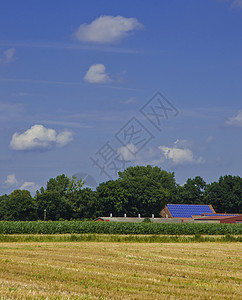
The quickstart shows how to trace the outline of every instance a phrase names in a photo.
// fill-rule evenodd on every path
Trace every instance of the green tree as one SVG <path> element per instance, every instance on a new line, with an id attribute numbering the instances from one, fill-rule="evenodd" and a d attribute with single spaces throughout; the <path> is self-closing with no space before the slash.
<path id="1" fill-rule="evenodd" d="M 97 212 L 98 215 L 107 216 L 111 213 L 115 216 L 123 216 L 124 213 L 128 213 L 129 210 L 132 211 L 131 207 L 129 205 L 129 199 L 131 198 L 127 190 L 122 186 L 122 182 L 120 179 L 115 181 L 111 180 L 100 184 L 97 189 L 97 195 L 98 199 Z"/>
<path id="2" fill-rule="evenodd" d="M 73 176 L 69 179 L 69 183 L 67 192 L 70 193 L 74 194 L 75 193 L 80 191 L 84 184 L 84 183 L 81 178 L 79 179 L 78 179 L 74 176 Z"/>
<path id="3" fill-rule="evenodd" d="M 4 219 L 8 220 L 19 221 L 17 220 L 23 221 L 36 220 L 37 216 L 37 208 L 35 200 L 32 197 L 29 191 L 25 190 L 14 190 L 10 195 L 8 199 L 6 199 L 5 206 L 5 210 Z"/>
<path id="4" fill-rule="evenodd" d="M 129 200 L 129 206 L 136 209 L 141 215 L 145 217 L 149 217 L 153 214 L 158 217 L 161 210 L 168 202 L 173 202 L 173 198 L 175 197 L 177 191 L 176 188 L 176 184 L 174 176 L 174 173 L 167 172 L 162 170 L 158 167 L 152 167 L 150 165 L 146 166 L 140 166 L 130 167 L 123 171 L 118 173 L 122 182 L 122 186 L 126 189 L 131 197 Z"/>
<path id="5" fill-rule="evenodd" d="M 79 197 L 79 191 L 80 193 L 82 186 L 83 188 L 84 182 L 83 183 L 82 179 L 76 179 L 76 177 L 72 176 L 73 177 L 69 178 L 69 182 L 68 187 L 65 193 L 65 197 L 66 199 L 73 208 L 73 210 L 76 202 L 77 202 L 77 198 Z"/>
<path id="6" fill-rule="evenodd" d="M 128 168 L 122 172 L 119 172 L 119 179 L 100 184 L 97 189 L 99 208 L 104 216 L 113 213 L 113 215 L 120 216 L 125 213 L 129 216 L 137 216 L 139 212 L 143 217 L 151 217 L 152 214 L 159 217 L 159 213 L 166 203 L 172 201 L 176 194 L 176 185 L 174 177 L 174 173 L 170 173 L 160 169 L 159 167 L 153 167 L 149 166 L 137 166 Z"/>
<path id="7" fill-rule="evenodd" d="M 208 185 L 205 191 L 204 197 L 207 204 L 212 204 L 212 205 L 216 212 L 225 213 L 242 213 L 242 178 L 238 176 L 225 175 L 219 178 L 218 182 L 214 182 Z"/>
<path id="8" fill-rule="evenodd" d="M 3 220 L 5 217 L 5 213 L 6 209 L 5 205 L 6 203 L 9 199 L 9 195 L 5 194 L 6 195 L 0 196 L 0 220 Z"/>
<path id="9" fill-rule="evenodd" d="M 52 178 L 48 180 L 46 189 L 42 188 L 36 194 L 36 200 L 38 204 L 38 216 L 41 220 L 43 217 L 43 210 L 46 209 L 47 215 L 47 219 L 53 220 L 66 219 L 75 218 L 75 212 L 77 209 L 75 206 L 77 201 L 78 195 L 84 183 L 81 179 L 77 179 L 74 177 L 69 178 L 64 174 L 56 176 L 56 178 Z"/>
<path id="10" fill-rule="evenodd" d="M 206 182 L 199 176 L 197 176 L 193 179 L 189 178 L 186 183 L 178 188 L 178 199 L 176 203 L 185 204 L 204 204 L 204 193 L 206 186 Z"/>
<path id="11" fill-rule="evenodd" d="M 72 218 L 77 219 L 88 219 L 92 218 L 92 219 L 96 217 L 98 213 L 97 211 L 98 207 L 97 202 L 97 193 L 89 188 L 85 188 L 80 190 L 75 193 L 75 197 L 73 198 L 72 207 Z"/>
<path id="12" fill-rule="evenodd" d="M 39 220 L 43 220 L 44 216 L 44 210 L 46 210 L 46 214 L 47 220 L 53 220 L 65 219 L 69 219 L 72 217 L 71 208 L 70 204 L 68 202 L 65 197 L 60 194 L 59 192 L 53 191 L 46 191 L 42 193 L 38 193 L 36 197 L 37 208 L 38 218 Z"/>
<path id="13" fill-rule="evenodd" d="M 67 193 L 70 183 L 70 179 L 64 174 L 60 175 L 59 175 L 55 178 L 50 178 L 48 182 L 47 181 L 47 186 L 46 191 L 53 191 L 57 192 L 62 196 L 63 196 Z"/>

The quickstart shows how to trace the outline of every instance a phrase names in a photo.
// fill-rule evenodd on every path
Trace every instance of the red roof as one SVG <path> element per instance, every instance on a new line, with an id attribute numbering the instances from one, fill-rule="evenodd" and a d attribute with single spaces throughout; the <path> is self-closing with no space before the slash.
<path id="1" fill-rule="evenodd" d="M 199 217 L 194 220 L 198 221 L 202 221 L 217 220 L 221 222 L 219 223 L 238 223 L 242 222 L 242 215 L 237 215 L 239 216 L 211 216 Z"/>
<path id="2" fill-rule="evenodd" d="M 231 216 L 205 216 L 207 217 L 202 217 L 198 219 L 207 220 L 217 220 L 231 218 Z"/>

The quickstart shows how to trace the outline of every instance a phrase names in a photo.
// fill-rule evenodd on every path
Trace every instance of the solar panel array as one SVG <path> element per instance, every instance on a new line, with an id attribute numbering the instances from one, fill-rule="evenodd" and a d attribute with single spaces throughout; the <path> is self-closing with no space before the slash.
<path id="1" fill-rule="evenodd" d="M 204 213 L 213 213 L 209 205 L 197 205 L 179 204 L 168 204 L 167 207 L 169 210 L 172 216 L 173 217 L 188 218 L 192 218 L 193 215 L 201 215 Z"/>

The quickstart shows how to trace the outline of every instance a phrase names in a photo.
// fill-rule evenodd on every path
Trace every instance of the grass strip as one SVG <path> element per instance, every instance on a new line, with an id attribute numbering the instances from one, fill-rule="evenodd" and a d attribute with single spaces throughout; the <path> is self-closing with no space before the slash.
<path id="1" fill-rule="evenodd" d="M 48 235 L 28 234 L 16 235 L 0 234 L 0 242 L 105 242 L 138 243 L 177 243 L 210 242 L 242 242 L 242 236 L 229 235 L 219 236 L 216 235 L 212 236 L 203 236 L 199 234 L 193 235 L 134 235 L 127 235 L 105 234 L 56 234 Z"/>

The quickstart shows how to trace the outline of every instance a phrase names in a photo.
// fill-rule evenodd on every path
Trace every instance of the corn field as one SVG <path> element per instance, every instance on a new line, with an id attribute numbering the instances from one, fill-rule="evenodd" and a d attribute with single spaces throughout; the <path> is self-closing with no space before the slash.
<path id="1" fill-rule="evenodd" d="M 168 234 L 169 235 L 193 235 L 197 234 L 212 235 L 228 235 L 226 234 L 238 235 L 242 235 L 242 226 L 239 224 L 202 224 L 180 223 L 176 224 L 146 223 L 132 223 L 110 222 L 79 221 L 78 221 L 0 221 L 0 234 L 89 234 L 93 233 L 98 234 L 133 234 L 137 235 L 141 234 L 150 235 Z"/>

